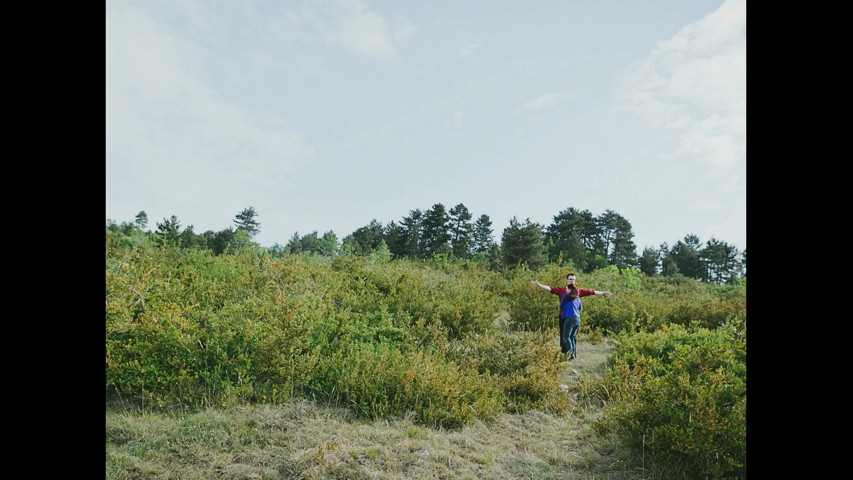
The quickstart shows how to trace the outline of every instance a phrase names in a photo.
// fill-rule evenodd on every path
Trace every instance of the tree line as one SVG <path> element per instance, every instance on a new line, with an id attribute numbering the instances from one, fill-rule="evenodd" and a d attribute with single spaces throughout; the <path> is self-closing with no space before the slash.
<path id="1" fill-rule="evenodd" d="M 731 283 L 746 275 L 746 252 L 714 237 L 702 244 L 698 236 L 690 233 L 670 246 L 665 242 L 658 247 L 646 247 L 638 254 L 631 223 L 612 209 L 596 216 L 589 211 L 570 207 L 557 213 L 550 224 L 545 225 L 513 217 L 496 243 L 489 214 L 476 216 L 462 203 L 448 209 L 440 202 L 427 209 L 414 208 L 398 222 L 393 220 L 384 225 L 375 219 L 341 239 L 331 230 L 320 236 L 316 230 L 301 237 L 297 231 L 284 245 L 277 243 L 270 247 L 261 247 L 252 240 L 261 230 L 254 207 L 245 208 L 234 217 L 234 226 L 215 232 L 211 230 L 196 234 L 192 225 L 184 227 L 174 215 L 156 223 L 156 231 L 148 230 L 148 215 L 141 210 L 132 221 L 118 224 L 113 220 L 107 219 L 107 234 L 123 244 L 134 245 L 149 242 L 183 248 L 208 249 L 215 255 L 229 254 L 247 248 L 262 249 L 274 258 L 295 254 L 379 256 L 386 258 L 435 259 L 465 259 L 477 262 L 492 270 L 511 269 L 523 264 L 534 270 L 550 264 L 571 265 L 578 271 L 588 272 L 613 265 L 620 269 L 635 268 L 647 275 L 681 275 L 711 283 Z"/>

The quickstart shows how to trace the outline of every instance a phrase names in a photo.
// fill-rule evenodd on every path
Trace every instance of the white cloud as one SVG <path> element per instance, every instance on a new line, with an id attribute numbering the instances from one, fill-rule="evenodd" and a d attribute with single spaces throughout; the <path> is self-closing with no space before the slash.
<path id="1" fill-rule="evenodd" d="M 676 152 L 695 157 L 700 156 L 713 165 L 730 166 L 745 162 L 746 68 L 746 13 L 744 0 L 728 0 L 719 9 L 700 20 L 684 27 L 670 39 L 659 43 L 648 55 L 627 68 L 618 82 L 623 102 L 618 109 L 630 112 L 653 127 L 681 131 L 682 143 Z"/>
<path id="2" fill-rule="evenodd" d="M 638 225 L 654 225 L 662 207 L 676 199 L 685 199 L 665 214 L 671 222 L 669 238 L 695 232 L 704 241 L 713 236 L 745 246 L 746 164 L 746 13 L 744 0 L 728 0 L 718 10 L 682 28 L 671 38 L 661 42 L 644 57 L 626 68 L 617 82 L 621 102 L 616 111 L 632 114 L 629 118 L 639 119 L 647 149 L 625 158 L 615 181 L 633 185 L 623 191 L 625 207 L 615 206 L 620 212 L 624 209 Z M 739 238 L 729 238 L 719 232 L 734 232 Z"/>
<path id="3" fill-rule="evenodd" d="M 155 210 L 159 207 L 179 210 L 189 204 L 207 204 L 210 211 L 246 204 L 260 185 L 281 189 L 288 184 L 285 174 L 297 165 L 312 159 L 315 151 L 297 134 L 282 127 L 282 118 L 263 118 L 230 101 L 199 77 L 186 53 L 204 51 L 199 44 L 188 45 L 165 31 L 144 10 L 111 2 L 107 17 L 106 102 L 107 191 L 112 206 L 133 202 L 139 208 Z M 140 186 L 145 198 L 128 199 L 120 187 L 131 179 Z"/>
<path id="4" fill-rule="evenodd" d="M 538 111 L 554 107 L 561 100 L 571 100 L 575 98 L 573 94 L 563 91 L 564 92 L 547 93 L 533 100 L 527 102 L 513 113 L 518 114 L 524 112 Z"/>

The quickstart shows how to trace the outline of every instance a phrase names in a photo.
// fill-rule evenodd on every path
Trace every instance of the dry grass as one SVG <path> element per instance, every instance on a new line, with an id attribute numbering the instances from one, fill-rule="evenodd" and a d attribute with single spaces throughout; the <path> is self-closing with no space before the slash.
<path id="1" fill-rule="evenodd" d="M 601 411 L 593 404 L 576 400 L 574 408 L 558 416 L 534 411 L 518 415 L 504 415 L 489 424 L 478 421 L 456 430 L 433 429 L 417 425 L 409 417 L 368 422 L 343 408 L 302 400 L 280 405 L 241 406 L 179 415 L 154 414 L 108 407 L 106 415 L 106 478 L 127 479 L 269 479 L 278 478 L 311 479 L 343 478 L 362 479 L 550 479 L 576 478 L 641 479 L 636 465 L 614 439 L 595 437 L 591 428 Z M 581 377 L 603 375 L 605 361 L 613 347 L 609 341 L 594 343 L 581 338 L 578 355 L 560 381 L 568 386 L 567 394 L 579 398 Z"/>

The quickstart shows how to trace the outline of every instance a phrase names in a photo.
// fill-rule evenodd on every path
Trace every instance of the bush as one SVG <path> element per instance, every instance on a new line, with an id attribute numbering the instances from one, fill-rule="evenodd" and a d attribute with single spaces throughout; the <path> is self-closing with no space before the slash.
<path id="1" fill-rule="evenodd" d="M 746 466 L 746 382 L 745 347 L 729 328 L 691 330 L 677 325 L 660 331 L 621 337 L 613 369 L 609 371 L 605 383 L 612 402 L 606 407 L 604 417 L 597 427 L 603 431 L 613 430 L 622 433 L 627 444 L 653 460 L 682 467 L 694 477 L 705 476 L 716 478 L 744 477 Z"/>
<path id="2" fill-rule="evenodd" d="M 448 349 L 447 356 L 458 364 L 472 365 L 481 374 L 495 376 L 507 399 L 506 407 L 508 411 L 519 412 L 535 408 L 548 412 L 561 411 L 570 405 L 569 398 L 559 389 L 558 374 L 569 365 L 553 340 L 557 335 L 556 328 L 542 332 L 494 332 L 480 336 L 471 336 L 452 344 Z"/>
<path id="3" fill-rule="evenodd" d="M 275 259 L 253 248 L 216 256 L 207 251 L 137 244 L 133 246 L 108 238 L 106 261 L 106 392 L 157 407 L 197 407 L 235 402 L 278 402 L 293 396 L 317 396 L 342 402 L 370 418 L 414 412 L 421 423 L 454 426 L 503 412 L 536 409 L 556 412 L 569 406 L 569 398 L 558 387 L 557 374 L 566 367 L 553 340 L 557 330 L 557 298 L 528 284 L 533 278 L 550 285 L 563 285 L 567 269 L 551 265 L 535 273 L 523 266 L 503 273 L 488 271 L 475 262 L 455 262 L 442 258 L 414 260 L 348 256 L 288 255 Z M 613 297 L 584 300 L 582 331 L 591 338 L 620 334 L 621 343 L 609 386 L 599 389 L 614 394 L 610 416 L 636 422 L 630 436 L 655 434 L 656 448 L 672 444 L 670 451 L 701 459 L 707 451 L 731 453 L 730 458 L 738 459 L 736 427 L 741 405 L 728 403 L 745 387 L 745 282 L 715 287 L 682 278 L 646 278 L 634 271 L 609 268 L 583 276 L 582 286 L 615 291 Z M 673 422 L 683 426 L 683 416 L 717 440 L 703 450 L 687 432 L 665 430 Z M 674 401 L 665 412 L 651 402 L 656 396 Z M 492 325 L 497 317 L 510 319 L 504 332 Z M 688 393 L 687 384 L 699 390 Z"/>
<path id="4" fill-rule="evenodd" d="M 510 316 L 510 323 L 513 328 L 524 331 L 538 331 L 558 327 L 559 298 L 537 287 L 533 287 L 528 283 L 532 280 L 536 280 L 545 285 L 558 286 L 565 286 L 565 277 L 568 272 L 565 268 L 553 266 L 534 272 L 523 265 L 507 273 L 509 283 L 508 287 L 502 293 L 506 299 L 508 312 Z"/>
<path id="5" fill-rule="evenodd" d="M 236 399 L 259 400 L 284 397 L 305 382 L 304 372 L 315 362 L 306 343 L 307 327 L 298 303 L 287 301 L 285 292 L 269 289 L 257 289 L 264 279 L 246 260 L 227 256 L 213 257 L 207 252 L 158 249 L 138 249 L 133 251 L 116 267 L 107 270 L 106 353 L 106 392 L 146 400 L 157 406 L 180 405 L 198 406 Z"/>
<path id="6" fill-rule="evenodd" d="M 414 412 L 421 423 L 448 427 L 462 426 L 475 418 L 489 419 L 501 412 L 504 397 L 493 377 L 460 367 L 454 363 L 445 361 L 438 355 L 421 352 L 407 355 L 386 343 L 357 345 L 323 359 L 314 371 L 310 389 L 323 397 L 339 400 L 369 418 L 380 418 Z"/>

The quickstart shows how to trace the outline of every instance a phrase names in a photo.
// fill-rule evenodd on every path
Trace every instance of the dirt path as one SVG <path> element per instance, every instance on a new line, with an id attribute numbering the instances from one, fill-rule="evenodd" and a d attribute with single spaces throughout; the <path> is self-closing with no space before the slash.
<path id="1" fill-rule="evenodd" d="M 605 338 L 600 342 L 592 342 L 585 339 L 580 339 L 578 343 L 578 353 L 576 358 L 570 361 L 570 366 L 566 373 L 568 378 L 576 381 L 579 375 L 593 375 L 599 377 L 603 376 L 606 370 L 606 361 L 615 349 L 615 342 L 609 338 Z"/>

